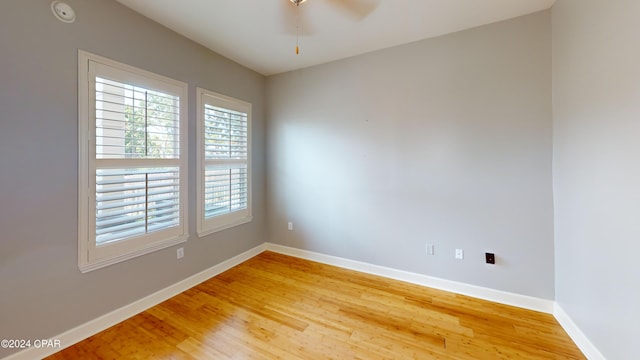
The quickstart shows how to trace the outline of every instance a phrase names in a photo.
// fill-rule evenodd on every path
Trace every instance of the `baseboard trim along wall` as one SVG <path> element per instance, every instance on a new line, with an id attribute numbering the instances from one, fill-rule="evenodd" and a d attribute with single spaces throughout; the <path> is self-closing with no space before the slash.
<path id="1" fill-rule="evenodd" d="M 500 303 L 536 311 L 552 314 L 554 307 L 554 301 L 517 294 L 448 280 L 371 264 L 294 248 L 266 242 L 266 250 L 348 269 L 428 287 Z"/>
<path id="2" fill-rule="evenodd" d="M 605 358 L 589 340 L 561 307 L 555 301 L 501 291 L 395 269 L 323 254 L 270 243 L 264 243 L 234 257 L 157 292 L 51 338 L 60 340 L 63 348 L 29 348 L 7 357 L 3 360 L 15 360 L 43 358 L 70 346 L 150 308 L 223 272 L 265 251 L 270 251 L 348 269 L 464 295 L 504 304 L 546 313 L 553 315 L 588 359 L 595 360 L 604 360 Z"/>
<path id="3" fill-rule="evenodd" d="M 415 284 L 504 304 L 541 312 L 552 314 L 587 358 L 591 360 L 607 360 L 589 340 L 573 321 L 555 301 L 538 298 L 486 288 L 429 276 L 404 271 L 371 264 L 352 260 L 270 243 L 266 243 L 266 250 L 352 270 L 358 271 Z"/>
<path id="4" fill-rule="evenodd" d="M 266 248 L 266 244 L 262 244 L 214 266 L 143 298 L 74 328 L 52 338 L 59 340 L 62 346 L 61 348 L 51 348 L 43 347 L 39 348 L 31 347 L 6 357 L 5 360 L 23 360 L 40 359 L 53 354 L 64 348 L 68 347 L 125 320 L 189 289 L 233 267 L 242 263 L 263 252 Z"/>
<path id="5" fill-rule="evenodd" d="M 589 360 L 607 360 L 604 356 L 585 335 L 556 301 L 554 305 L 554 310 L 553 314 L 556 319 L 578 347 Z"/>

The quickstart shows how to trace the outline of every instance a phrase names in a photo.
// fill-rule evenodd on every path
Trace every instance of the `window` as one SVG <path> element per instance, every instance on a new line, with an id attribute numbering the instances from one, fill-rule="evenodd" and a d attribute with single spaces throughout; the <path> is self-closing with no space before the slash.
<path id="1" fill-rule="evenodd" d="M 251 104 L 202 89 L 197 89 L 198 115 L 197 129 L 198 135 L 198 184 L 197 225 L 198 235 L 202 236 L 234 226 L 251 221 L 251 177 L 250 152 Z"/>
<path id="2" fill-rule="evenodd" d="M 88 53 L 79 51 L 79 266 L 82 272 L 89 271 L 182 242 L 186 240 L 187 152 L 187 84 Z"/>

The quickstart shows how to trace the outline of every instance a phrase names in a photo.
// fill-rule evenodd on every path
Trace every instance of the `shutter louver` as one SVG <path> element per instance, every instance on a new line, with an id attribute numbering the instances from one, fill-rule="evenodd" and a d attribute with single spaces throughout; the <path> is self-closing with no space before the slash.
<path id="1" fill-rule="evenodd" d="M 248 148 L 248 118 L 246 113 L 226 109 L 206 104 L 204 108 L 204 154 L 205 160 L 204 189 L 204 218 L 211 218 L 223 214 L 248 209 L 248 175 L 247 170 Z"/>
<path id="2" fill-rule="evenodd" d="M 179 159 L 179 98 L 159 92 L 96 77 L 96 159 L 121 159 L 138 158 Z"/>
<path id="3" fill-rule="evenodd" d="M 175 227 L 180 225 L 180 210 L 179 127 L 179 97 L 140 87 L 96 77 L 95 127 L 96 133 L 95 161 L 96 167 L 96 245 L 101 245 Z"/>
<path id="4" fill-rule="evenodd" d="M 177 168 L 133 169 L 98 169 L 96 176 L 96 243 L 99 245 L 179 225 L 179 172 Z"/>
<path id="5" fill-rule="evenodd" d="M 211 166 L 206 168 L 205 173 L 205 218 L 207 218 L 247 208 L 247 171 L 246 166 L 234 167 L 225 167 Z"/>

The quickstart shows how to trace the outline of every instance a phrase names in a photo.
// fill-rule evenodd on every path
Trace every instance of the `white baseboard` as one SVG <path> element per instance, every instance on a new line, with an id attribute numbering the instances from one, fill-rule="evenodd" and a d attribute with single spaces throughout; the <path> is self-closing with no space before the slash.
<path id="1" fill-rule="evenodd" d="M 352 260 L 266 242 L 266 250 L 331 265 L 420 285 L 491 301 L 499 303 L 542 312 L 552 314 L 587 358 L 591 360 L 607 360 L 590 341 L 573 321 L 555 301 L 532 297 L 448 280 L 404 271 L 371 264 Z"/>
<path id="2" fill-rule="evenodd" d="M 223 262 L 150 295 L 67 331 L 50 339 L 60 340 L 63 348 L 31 347 L 6 357 L 4 360 L 23 360 L 40 359 L 48 356 L 87 338 L 135 315 L 146 310 L 227 270 L 263 252 L 266 248 L 266 244 L 262 244 Z"/>
<path id="3" fill-rule="evenodd" d="M 602 354 L 586 336 L 557 302 L 554 305 L 554 310 L 553 314 L 556 319 L 571 338 L 578 347 L 589 360 L 607 360 Z"/>
<path id="4" fill-rule="evenodd" d="M 477 286 L 371 264 L 357 261 L 289 247 L 271 243 L 264 243 L 245 252 L 168 287 L 132 303 L 51 338 L 61 341 L 63 348 L 29 348 L 8 356 L 3 360 L 15 360 L 43 358 L 74 344 L 150 308 L 267 250 L 304 259 L 411 283 L 500 303 L 551 314 L 553 315 L 588 359 L 593 360 L 605 360 L 605 358 L 589 340 L 561 307 L 554 301 Z"/>
<path id="5" fill-rule="evenodd" d="M 552 314 L 554 310 L 554 301 L 477 286 L 429 276 L 390 268 L 352 260 L 284 246 L 266 242 L 266 250 L 331 265 L 380 276 L 455 293 L 536 311 Z"/>

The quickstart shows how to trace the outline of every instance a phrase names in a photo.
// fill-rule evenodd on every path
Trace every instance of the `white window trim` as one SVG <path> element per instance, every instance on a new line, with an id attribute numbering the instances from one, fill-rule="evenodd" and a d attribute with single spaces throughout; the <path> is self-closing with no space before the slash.
<path id="1" fill-rule="evenodd" d="M 196 221 L 197 229 L 197 236 L 202 237 L 252 221 L 252 156 L 251 152 L 252 148 L 251 144 L 252 140 L 251 132 L 252 116 L 252 104 L 244 101 L 220 94 L 201 88 L 197 88 L 197 199 L 197 217 Z M 204 108 L 205 104 L 210 104 L 227 109 L 245 113 L 247 114 L 247 179 L 248 183 L 247 202 L 247 210 L 218 216 L 210 219 L 205 219 L 204 199 L 205 193 L 205 183 L 204 179 L 205 171 L 204 115 Z"/>
<path id="2" fill-rule="evenodd" d="M 79 139 L 78 216 L 78 264 L 80 271 L 84 273 L 178 244 L 186 241 L 188 237 L 187 201 L 188 197 L 188 96 L 188 84 L 159 75 L 80 50 L 78 54 L 78 135 Z M 141 86 L 151 86 L 155 83 L 159 83 L 174 89 L 175 95 L 180 96 L 180 157 L 179 161 L 180 173 L 180 224 L 171 238 L 154 239 L 147 241 L 126 240 L 112 244 L 101 245 L 101 255 L 96 257 L 95 225 L 90 223 L 89 211 L 95 211 L 95 205 L 91 206 L 91 200 L 95 204 L 95 166 L 90 160 L 91 146 L 95 147 L 95 130 L 91 126 L 90 115 L 96 104 L 90 104 L 92 85 L 96 78 L 91 79 L 89 65 L 90 61 L 132 74 L 134 78 L 142 82 Z M 93 196 L 91 195 L 93 182 Z"/>

